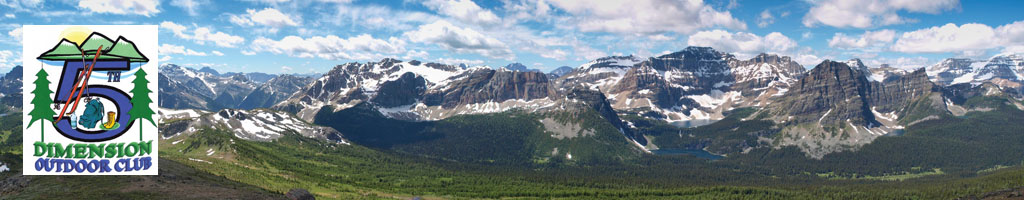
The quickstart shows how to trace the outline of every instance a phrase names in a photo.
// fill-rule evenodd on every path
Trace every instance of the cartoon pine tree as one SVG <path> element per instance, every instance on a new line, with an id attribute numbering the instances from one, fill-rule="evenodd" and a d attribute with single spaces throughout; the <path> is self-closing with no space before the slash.
<path id="1" fill-rule="evenodd" d="M 42 69 L 36 74 L 37 79 L 34 81 L 35 89 L 31 92 L 34 98 L 30 101 L 34 108 L 29 112 L 30 120 L 28 126 L 30 126 L 36 121 L 43 120 L 53 122 L 53 117 L 57 114 L 49 107 L 54 103 L 52 98 L 49 96 L 53 93 L 49 88 L 50 81 L 48 79 L 48 74 Z M 41 130 L 40 135 L 41 133 L 40 141 L 43 142 L 43 132 L 45 129 L 45 123 L 41 122 L 40 125 Z"/>
<path id="2" fill-rule="evenodd" d="M 133 121 L 137 119 L 148 119 L 155 127 L 156 125 L 151 116 L 155 114 L 149 105 L 152 101 L 148 94 L 152 92 L 148 87 L 149 81 L 145 78 L 147 74 L 143 69 L 139 69 L 139 71 L 135 73 L 135 79 L 131 82 L 134 84 L 134 88 L 130 92 L 133 96 L 130 101 L 132 104 L 132 109 L 128 113 L 130 117 L 129 121 Z M 140 140 L 142 140 L 142 127 L 140 123 Z"/>

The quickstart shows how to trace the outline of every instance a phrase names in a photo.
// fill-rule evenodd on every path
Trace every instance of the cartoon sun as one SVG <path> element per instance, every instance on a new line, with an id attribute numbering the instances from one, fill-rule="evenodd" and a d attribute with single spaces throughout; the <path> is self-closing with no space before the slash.
<path id="1" fill-rule="evenodd" d="M 73 42 L 80 47 L 87 38 L 93 31 L 87 28 L 79 26 L 74 26 L 65 29 L 61 32 L 60 37 L 69 41 Z"/>

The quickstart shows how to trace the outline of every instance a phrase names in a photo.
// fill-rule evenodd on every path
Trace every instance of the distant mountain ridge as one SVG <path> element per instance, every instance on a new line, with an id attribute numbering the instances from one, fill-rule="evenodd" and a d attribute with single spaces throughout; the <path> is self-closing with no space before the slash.
<path id="1" fill-rule="evenodd" d="M 8 72 L 0 78 L 0 106 L 7 108 L 20 108 L 22 104 L 23 67 L 19 65 L 14 67 Z"/>
<path id="2" fill-rule="evenodd" d="M 269 107 L 292 114 L 304 121 L 314 121 L 322 112 L 336 112 L 362 105 L 359 109 L 371 109 L 389 118 L 407 121 L 434 121 L 467 114 L 482 114 L 521 110 L 538 113 L 551 113 L 576 103 L 581 91 L 596 91 L 610 110 L 599 106 L 590 108 L 613 114 L 604 116 L 624 137 L 643 151 L 654 150 L 646 135 L 633 131 L 631 116 L 691 126 L 705 124 L 725 118 L 736 108 L 757 107 L 756 115 L 777 124 L 777 128 L 757 135 L 777 133 L 772 146 L 797 146 L 810 157 L 820 158 L 826 154 L 856 149 L 878 137 L 903 131 L 907 126 L 954 113 L 962 102 L 944 91 L 945 85 L 931 83 L 933 69 L 910 72 L 885 66 L 871 68 L 858 58 L 843 62 L 825 61 L 808 71 L 789 57 L 769 54 L 760 54 L 746 60 L 706 47 L 689 47 L 680 51 L 654 57 L 616 56 L 600 58 L 574 68 L 563 67 L 549 74 L 527 69 L 521 64 L 514 63 L 497 69 L 390 59 L 364 63 L 348 63 L 337 66 L 321 77 L 307 80 L 294 76 L 278 76 L 260 84 L 241 74 L 215 76 L 211 73 L 194 72 L 170 66 L 166 69 L 179 69 L 183 81 L 168 84 L 169 88 L 192 88 L 192 93 L 204 95 L 198 99 L 212 99 L 210 106 L 224 101 L 243 102 L 235 107 L 219 107 L 248 109 Z M 218 87 L 228 87 L 247 95 L 218 92 Z M 214 86 L 205 83 L 211 81 L 228 83 Z M 288 89 L 280 91 L 270 90 L 280 86 Z M 1007 93 L 1019 99 L 1019 92 Z M 597 102 L 592 95 L 588 95 L 589 102 Z M 981 90 L 985 88 L 966 88 L 961 90 Z M 1014 63 L 1010 60 L 996 63 Z M 748 143 L 746 147 L 759 147 Z"/>
<path id="3" fill-rule="evenodd" d="M 159 82 L 161 98 L 158 103 L 159 107 L 175 109 L 201 109 L 205 110 L 238 109 L 266 108 L 294 94 L 298 89 L 312 81 L 312 78 L 287 75 L 273 75 L 262 73 L 242 73 L 232 72 L 222 74 L 211 68 L 205 68 L 197 70 L 172 64 L 167 64 L 160 67 L 160 78 Z"/>

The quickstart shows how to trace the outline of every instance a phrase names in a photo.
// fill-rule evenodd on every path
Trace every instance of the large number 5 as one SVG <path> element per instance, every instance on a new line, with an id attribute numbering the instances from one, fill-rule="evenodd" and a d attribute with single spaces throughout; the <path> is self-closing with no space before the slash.
<path id="1" fill-rule="evenodd" d="M 55 127 L 60 133 L 66 137 L 77 141 L 88 142 L 97 142 L 110 140 L 121 135 L 129 129 L 133 124 L 128 115 L 128 111 L 132 109 L 131 99 L 126 93 L 116 88 L 109 86 L 94 84 L 88 84 L 88 90 L 82 92 L 84 96 L 100 97 L 112 101 L 116 107 L 117 113 L 117 122 L 122 125 L 111 130 L 91 131 L 87 131 L 76 129 L 69 120 L 56 121 Z M 64 67 L 59 81 L 54 103 L 63 103 L 67 106 L 71 105 L 75 99 L 69 99 L 71 92 L 78 80 L 78 75 L 85 70 L 85 62 L 77 62 L 69 60 L 64 63 Z M 96 62 L 93 71 L 122 71 L 130 69 L 129 62 L 125 60 L 121 61 L 107 61 L 101 60 Z M 58 115 L 64 115 L 67 113 L 58 113 Z M 57 120 L 56 116 L 53 120 Z"/>

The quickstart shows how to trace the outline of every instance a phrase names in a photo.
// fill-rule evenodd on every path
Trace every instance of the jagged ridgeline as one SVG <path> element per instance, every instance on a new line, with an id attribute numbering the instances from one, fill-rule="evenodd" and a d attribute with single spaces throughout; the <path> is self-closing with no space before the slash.
<path id="1" fill-rule="evenodd" d="M 344 112 L 348 109 L 375 111 L 378 115 L 364 117 L 392 120 L 379 126 L 388 130 L 387 124 L 433 127 L 433 123 L 465 115 L 513 112 L 543 115 L 561 112 L 579 100 L 570 97 L 583 91 L 597 92 L 606 106 L 599 106 L 598 113 L 620 133 L 622 139 L 639 153 L 680 150 L 704 152 L 719 156 L 728 156 L 760 149 L 797 148 L 808 158 L 820 159 L 829 154 L 856 150 L 880 137 L 905 134 L 912 125 L 931 120 L 962 116 L 968 112 L 986 110 L 964 108 L 964 93 L 987 94 L 973 91 L 992 90 L 987 95 L 1003 94 L 1009 100 L 1020 101 L 1019 76 L 1024 73 L 1019 55 L 1000 55 L 983 64 L 972 64 L 974 72 L 966 73 L 964 66 L 950 67 L 944 62 L 925 70 L 906 71 L 885 66 L 869 67 L 857 58 L 845 62 L 825 61 L 808 70 L 788 57 L 764 53 L 745 60 L 707 47 L 689 47 L 680 51 L 654 57 L 618 56 L 600 58 L 574 68 L 564 67 L 546 74 L 515 63 L 497 69 L 390 59 L 374 62 L 341 64 L 321 76 L 272 76 L 266 81 L 253 80 L 255 73 L 220 74 L 209 68 L 198 70 L 172 65 L 162 66 L 161 92 L 169 96 L 160 102 L 163 107 L 214 110 L 225 108 L 268 108 L 292 114 L 301 120 L 335 128 L 343 134 L 357 137 L 373 127 L 347 127 L 342 120 L 324 120 L 316 117 L 366 112 Z M 747 131 L 721 130 L 691 135 L 698 140 L 664 139 L 662 132 L 672 132 L 678 137 L 689 128 L 712 124 L 737 113 L 746 113 L 747 117 L 731 117 L 739 122 L 756 121 L 760 129 Z M 422 128 L 392 132 L 398 135 L 376 134 L 366 140 L 353 139 L 357 143 L 368 142 L 372 146 L 390 148 L 396 143 L 413 143 L 444 138 Z M 636 125 L 664 123 L 674 126 L 652 131 Z M 946 83 L 941 81 L 955 75 L 959 81 Z M 988 72 L 1004 74 L 989 76 L 975 76 Z M 558 129 L 548 125 L 544 131 Z"/>

